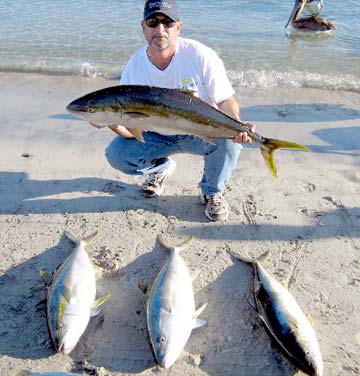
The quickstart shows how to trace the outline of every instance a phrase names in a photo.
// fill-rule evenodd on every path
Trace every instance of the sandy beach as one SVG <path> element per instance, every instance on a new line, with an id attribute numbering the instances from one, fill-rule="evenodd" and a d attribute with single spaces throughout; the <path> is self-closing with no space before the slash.
<path id="1" fill-rule="evenodd" d="M 114 135 L 109 129 L 98 130 L 66 112 L 65 106 L 74 99 L 93 90 L 118 84 L 109 80 L 13 73 L 0 73 L 1 144 L 0 153 L 0 243 L 1 250 L 0 279 L 0 375 L 16 376 L 48 371 L 68 371 L 103 376 L 142 374 L 233 376 L 274 376 L 293 375 L 298 371 L 274 346 L 252 308 L 252 271 L 250 267 L 231 258 L 227 251 L 256 257 L 271 249 L 271 255 L 264 267 L 280 281 L 289 279 L 289 289 L 306 314 L 311 315 L 324 360 L 324 376 L 360 375 L 360 93 L 306 89 L 271 88 L 263 90 L 236 88 L 242 119 L 256 123 L 258 132 L 265 136 L 290 140 L 310 146 L 312 153 L 281 150 L 276 155 L 279 178 L 273 178 L 264 163 L 258 145 L 244 147 L 226 195 L 232 213 L 226 223 L 209 223 L 206 219 L 197 186 L 201 178 L 203 166 L 202 157 L 176 154 L 177 171 L 168 181 L 164 195 L 155 199 L 145 199 L 140 192 L 141 177 L 127 176 L 112 168 L 106 161 L 103 151 Z M 145 299 L 139 286 L 149 286 L 168 256 L 155 240 L 159 233 L 175 244 L 194 234 L 194 244 L 182 254 L 191 272 L 200 272 L 193 284 L 196 304 L 209 303 L 201 316 L 209 325 L 193 332 L 182 356 L 169 371 L 156 368 L 146 333 Z M 66 229 L 80 236 L 89 234 L 99 228 L 99 238 L 87 248 L 94 263 L 103 269 L 97 280 L 98 297 L 110 293 L 111 297 L 104 305 L 100 316 L 93 318 L 75 350 L 68 356 L 54 353 L 46 325 L 45 308 L 46 289 L 39 274 L 40 268 L 52 272 L 71 252 L 73 245 L 63 234 Z"/>

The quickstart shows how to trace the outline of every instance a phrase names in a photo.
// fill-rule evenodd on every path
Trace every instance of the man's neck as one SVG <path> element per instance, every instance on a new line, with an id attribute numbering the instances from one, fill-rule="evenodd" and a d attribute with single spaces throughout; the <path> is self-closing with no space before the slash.
<path id="1" fill-rule="evenodd" d="M 147 51 L 147 55 L 150 62 L 156 67 L 160 70 L 164 70 L 168 67 L 171 62 L 176 50 L 176 48 L 164 50 L 158 50 L 154 48 L 148 46 Z"/>

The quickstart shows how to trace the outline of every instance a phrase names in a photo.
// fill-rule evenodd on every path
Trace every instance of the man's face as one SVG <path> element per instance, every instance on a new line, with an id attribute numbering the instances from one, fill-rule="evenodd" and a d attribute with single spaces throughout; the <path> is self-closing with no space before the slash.
<path id="1" fill-rule="evenodd" d="M 156 49 L 161 50 L 165 50 L 175 46 L 177 37 L 180 33 L 181 28 L 182 24 L 180 21 L 175 22 L 166 16 L 160 13 L 159 13 L 152 16 L 148 19 L 142 21 L 143 32 L 146 40 L 150 46 Z"/>

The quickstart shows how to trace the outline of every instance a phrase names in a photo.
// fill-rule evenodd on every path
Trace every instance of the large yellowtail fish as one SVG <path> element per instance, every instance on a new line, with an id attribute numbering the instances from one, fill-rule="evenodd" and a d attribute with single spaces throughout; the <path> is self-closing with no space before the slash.
<path id="1" fill-rule="evenodd" d="M 151 131 L 166 135 L 181 134 L 197 136 L 209 142 L 215 139 L 232 139 L 240 132 L 246 132 L 256 142 L 260 144 L 261 151 L 265 161 L 273 175 L 277 177 L 277 171 L 272 153 L 279 148 L 285 148 L 309 151 L 306 146 L 292 142 L 263 137 L 256 132 L 252 132 L 246 122 L 238 121 L 215 108 L 193 95 L 191 91 L 134 85 L 121 85 L 107 88 L 93 92 L 75 100 L 66 107 L 68 111 L 98 126 L 107 126 L 117 124 L 125 126 L 139 141 L 144 141 L 142 131 Z"/>
<path id="2" fill-rule="evenodd" d="M 192 278 L 184 261 L 179 253 L 188 246 L 192 241 L 192 237 L 177 247 L 172 247 L 166 244 L 162 238 L 158 237 L 159 242 L 172 253 L 155 279 L 149 292 L 146 307 L 148 331 L 152 347 L 156 360 L 161 367 L 167 368 L 171 367 L 181 354 L 188 340 L 193 329 L 204 326 L 206 322 L 197 318 L 204 309 L 206 305 L 202 306 L 195 312 L 195 304 L 192 286 Z"/>
<path id="3" fill-rule="evenodd" d="M 253 259 L 237 255 L 230 252 L 228 253 L 241 261 L 252 265 L 254 270 L 254 296 L 256 304 L 256 310 L 269 335 L 274 339 L 284 354 L 291 361 L 301 370 L 305 373 L 312 376 L 322 376 L 323 372 L 323 361 L 316 335 L 313 327 L 290 292 L 264 269 L 260 262 L 268 256 L 269 252 L 257 259 Z"/>
<path id="4" fill-rule="evenodd" d="M 65 230 L 65 235 L 76 244 L 75 248 L 55 273 L 50 283 L 49 276 L 43 271 L 40 272 L 44 279 L 48 281 L 49 285 L 47 299 L 47 319 L 50 335 L 57 352 L 61 352 L 67 354 L 73 350 L 87 326 L 91 316 L 97 315 L 100 311 L 99 306 L 109 298 L 109 294 L 95 301 L 96 291 L 96 271 L 84 247 L 97 237 L 98 231 L 84 239 L 78 239 Z"/>

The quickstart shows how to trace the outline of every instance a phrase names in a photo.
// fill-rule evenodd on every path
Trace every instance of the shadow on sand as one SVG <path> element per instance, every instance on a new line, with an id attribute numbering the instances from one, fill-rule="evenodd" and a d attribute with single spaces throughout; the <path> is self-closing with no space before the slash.
<path id="1" fill-rule="evenodd" d="M 144 197 L 140 191 L 139 186 L 118 181 L 98 178 L 83 178 L 64 180 L 31 180 L 26 173 L 0 172 L 0 192 L 3 196 L 4 205 L 0 209 L 0 214 L 51 214 L 117 212 L 129 210 L 143 209 L 159 213 L 167 217 L 172 216 L 187 221 L 205 222 L 202 205 L 199 200 L 198 196 L 163 196 L 149 199 Z M 77 193 L 82 197 L 72 198 L 68 197 Z M 59 195 L 64 196 L 59 199 Z"/>
<path id="2" fill-rule="evenodd" d="M 208 321 L 208 326 L 193 332 L 185 350 L 191 352 L 200 347 L 203 357 L 200 367 L 210 375 L 228 375 L 243 374 L 262 375 L 271 370 L 269 374 L 282 376 L 295 374 L 295 370 L 279 352 L 271 350 L 271 341 L 258 321 L 250 305 L 252 288 L 252 275 L 251 268 L 235 260 L 235 265 L 230 266 L 211 284 L 196 294 L 196 301 L 198 305 L 207 301 L 208 305 L 201 317 Z M 115 372 L 130 373 L 138 373 L 156 365 L 151 350 L 146 328 L 145 296 L 138 286 L 150 286 L 169 254 L 157 244 L 154 249 L 136 258 L 133 262 L 110 274 L 105 273 L 97 282 L 97 295 L 111 294 L 110 299 L 105 303 L 101 315 L 91 319 L 87 329 L 75 349 L 70 355 L 76 363 L 84 359 L 96 366 L 100 366 Z M 0 278 L 0 292 L 3 300 L 0 307 L 1 323 L 0 350 L 2 354 L 17 358 L 41 359 L 51 356 L 54 352 L 47 330 L 44 299 L 46 295 L 46 290 L 38 273 L 39 269 L 53 270 L 64 261 L 73 249 L 72 243 L 62 236 L 59 244 L 28 260 L 8 270 Z"/>
<path id="3" fill-rule="evenodd" d="M 253 275 L 252 268 L 232 258 L 234 265 L 229 267 L 211 284 L 197 294 L 196 300 L 199 304 L 207 301 L 208 305 L 201 317 L 208 322 L 208 326 L 192 333 L 188 347 L 190 351 L 200 348 L 203 354 L 202 361 L 200 366 L 207 374 L 219 376 L 226 375 L 251 375 L 258 376 L 262 375 L 287 376 L 296 374 L 296 368 L 288 362 L 284 356 L 274 347 L 251 304 L 253 304 Z"/>
<path id="4" fill-rule="evenodd" d="M 242 108 L 242 118 L 251 120 L 253 122 L 268 122 L 305 123 L 327 123 L 336 121 L 353 120 L 360 119 L 360 111 L 355 109 L 345 107 L 340 104 L 318 103 L 312 103 L 310 104 L 279 104 L 265 105 L 249 106 Z"/>
<path id="5" fill-rule="evenodd" d="M 75 361 L 80 361 L 85 358 L 93 364 L 121 372 L 136 373 L 155 365 L 146 331 L 145 306 L 145 297 L 138 284 L 149 285 L 166 259 L 167 255 L 166 251 L 157 246 L 154 250 L 139 257 L 134 261 L 110 276 L 106 273 L 97 280 L 97 297 L 111 292 L 111 297 L 104 305 L 100 315 L 91 319 L 87 329 L 75 349 L 70 355 Z M 74 245 L 63 236 L 57 245 L 26 261 L 7 270 L 0 278 L 0 293 L 2 300 L 0 307 L 0 314 L 2 318 L 0 326 L 0 353 L 14 358 L 33 359 L 47 358 L 55 353 L 50 339 L 46 322 L 46 306 L 45 302 L 47 290 L 39 274 L 40 269 L 54 271 L 58 265 L 62 264 L 73 249 Z"/>

